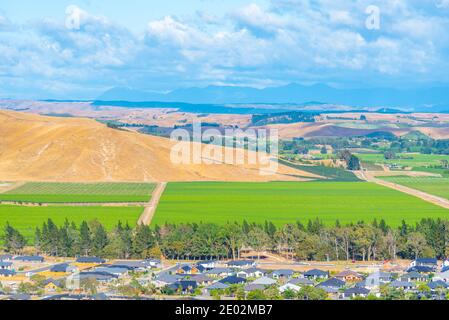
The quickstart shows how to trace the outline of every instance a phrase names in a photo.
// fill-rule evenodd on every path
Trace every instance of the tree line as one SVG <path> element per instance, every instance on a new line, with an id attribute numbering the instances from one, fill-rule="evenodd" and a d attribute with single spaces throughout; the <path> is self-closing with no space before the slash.
<path id="1" fill-rule="evenodd" d="M 279 227 L 269 220 L 261 224 L 244 222 L 240 223 L 235 222 L 222 225 L 207 223 L 173 224 L 151 227 L 140 225 L 133 228 L 120 222 L 109 232 L 99 221 L 83 222 L 79 225 L 67 220 L 59 227 L 50 219 L 35 229 L 33 241 L 29 241 L 14 227 L 7 223 L 2 236 L 4 251 L 16 254 L 21 254 L 27 245 L 32 245 L 38 254 L 66 257 L 77 256 L 96 256 L 121 259 L 159 258 L 163 256 L 169 259 L 212 259 L 239 258 L 242 251 L 252 250 L 260 254 L 266 251 L 277 253 L 291 259 L 324 261 L 329 260 L 366 260 L 414 259 L 418 257 L 429 257 L 446 258 L 449 254 L 449 221 L 438 219 L 424 219 L 413 225 L 403 221 L 400 227 L 391 227 L 383 220 L 375 220 L 369 223 L 361 222 L 343 225 L 338 220 L 332 225 L 327 225 L 318 220 L 311 220 L 306 223 L 297 222 Z"/>

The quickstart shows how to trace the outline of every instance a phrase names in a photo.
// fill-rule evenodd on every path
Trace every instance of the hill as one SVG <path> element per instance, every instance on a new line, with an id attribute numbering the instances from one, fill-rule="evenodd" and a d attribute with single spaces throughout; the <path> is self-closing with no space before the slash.
<path id="1" fill-rule="evenodd" d="M 256 181 L 283 180 L 297 180 L 298 176 L 309 177 L 314 175 L 281 166 L 278 174 L 267 176 L 260 175 L 257 165 L 238 166 L 215 162 L 209 165 L 204 164 L 175 165 L 170 160 L 170 152 L 174 143 L 168 139 L 140 134 L 133 132 L 112 129 L 93 120 L 77 118 L 48 117 L 9 111 L 0 111 L 0 176 L 3 181 L 49 181 L 72 182 L 119 181 Z"/>

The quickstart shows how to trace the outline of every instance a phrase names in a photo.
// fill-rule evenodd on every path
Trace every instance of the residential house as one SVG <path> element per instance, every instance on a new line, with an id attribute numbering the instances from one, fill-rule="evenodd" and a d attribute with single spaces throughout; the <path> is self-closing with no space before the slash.
<path id="1" fill-rule="evenodd" d="M 5 261 L 3 262 L 11 261 L 13 258 L 13 256 L 9 254 L 2 254 L 4 255 L 0 255 L 0 261 Z"/>
<path id="2" fill-rule="evenodd" d="M 53 292 L 57 291 L 60 288 L 62 288 L 62 284 L 60 281 L 49 278 L 50 279 L 46 279 L 43 284 L 44 290 L 47 292 Z"/>
<path id="3" fill-rule="evenodd" d="M 315 283 L 311 280 L 307 278 L 292 278 L 294 279 L 290 279 L 288 283 L 291 284 L 301 287 L 304 286 L 313 286 L 314 284 Z"/>
<path id="4" fill-rule="evenodd" d="M 74 273 L 78 271 L 78 268 L 74 266 L 72 266 L 67 263 L 63 263 L 52 266 L 50 269 L 50 272 L 57 273 Z"/>
<path id="5" fill-rule="evenodd" d="M 78 257 L 76 260 L 77 263 L 84 264 L 102 264 L 106 262 L 104 259 L 97 257 Z"/>
<path id="6" fill-rule="evenodd" d="M 4 269 L 0 269 L 0 277 L 11 277 L 16 275 L 16 272 L 13 270 Z"/>
<path id="7" fill-rule="evenodd" d="M 250 278 L 258 278 L 267 275 L 267 272 L 264 270 L 256 268 L 247 268 L 249 269 L 245 269 L 238 271 L 236 275 L 239 277 Z"/>
<path id="8" fill-rule="evenodd" d="M 400 277 L 400 280 L 403 281 L 409 282 L 412 281 L 420 282 L 424 282 L 428 281 L 428 276 L 420 274 L 421 273 L 415 272 L 408 272 Z"/>
<path id="9" fill-rule="evenodd" d="M 198 284 L 203 286 L 212 284 L 215 280 L 212 278 L 204 274 L 198 274 L 194 275 L 189 275 L 184 277 L 183 280 L 189 280 L 197 282 Z"/>
<path id="10" fill-rule="evenodd" d="M 251 284 L 255 284 L 269 286 L 276 284 L 277 281 L 271 278 L 267 277 L 262 277 L 257 279 L 252 282 L 251 283 Z"/>
<path id="11" fill-rule="evenodd" d="M 276 270 L 272 272 L 271 276 L 275 279 L 289 279 L 293 277 L 294 273 L 294 271 L 290 269 L 279 269 L 281 270 Z"/>
<path id="12" fill-rule="evenodd" d="M 174 275 L 166 273 L 161 273 L 163 274 L 159 274 L 152 282 L 156 287 L 164 287 L 168 285 L 172 284 L 179 281 L 183 279 L 183 276 L 179 275 Z"/>
<path id="13" fill-rule="evenodd" d="M 13 259 L 15 261 L 27 263 L 40 263 L 44 262 L 44 258 L 40 256 L 18 256 Z"/>
<path id="14" fill-rule="evenodd" d="M 417 266 L 424 267 L 428 267 L 436 271 L 436 270 L 438 266 L 438 260 L 435 258 L 418 258 L 410 263 L 410 268 L 415 267 L 419 267 Z"/>
<path id="15" fill-rule="evenodd" d="M 11 262 L 0 261 L 0 270 L 13 270 L 13 263 Z"/>
<path id="16" fill-rule="evenodd" d="M 200 266 L 206 270 L 211 270 L 215 268 L 217 264 L 217 262 L 215 261 L 201 261 L 197 263 L 195 263 L 199 266 Z"/>
<path id="17" fill-rule="evenodd" d="M 235 274 L 235 271 L 229 268 L 214 268 L 214 269 L 207 271 L 206 274 L 212 277 L 217 277 L 215 278 L 230 276 Z"/>
<path id="18" fill-rule="evenodd" d="M 215 282 L 204 289 L 204 292 L 210 295 L 211 291 L 218 290 L 224 290 L 230 287 L 228 286 L 230 285 L 223 283 L 219 282 Z"/>
<path id="19" fill-rule="evenodd" d="M 186 264 L 185 265 L 181 265 L 176 268 L 175 273 L 178 274 L 199 274 L 205 271 L 205 268 L 200 265 L 193 266 Z"/>
<path id="20" fill-rule="evenodd" d="M 225 278 L 220 280 L 219 282 L 232 285 L 233 284 L 241 284 L 246 283 L 246 279 L 244 278 L 239 277 L 235 276 L 229 276 Z"/>
<path id="21" fill-rule="evenodd" d="M 194 292 L 198 287 L 198 284 L 194 281 L 182 280 L 177 282 L 176 282 L 167 286 L 170 290 L 171 289 L 176 292 L 180 292 L 183 294 L 190 294 Z"/>
<path id="22" fill-rule="evenodd" d="M 109 266 L 105 266 L 103 267 L 99 267 L 94 269 L 94 272 L 107 273 L 115 275 L 119 277 L 121 277 L 127 275 L 129 271 L 129 269 L 122 267 Z"/>
<path id="23" fill-rule="evenodd" d="M 288 283 L 284 285 L 280 287 L 279 286 L 279 291 L 282 293 L 286 291 L 290 291 L 299 292 L 301 289 L 301 287 L 297 285 L 290 283 Z"/>
<path id="24" fill-rule="evenodd" d="M 245 286 L 244 289 L 245 292 L 249 292 L 257 290 L 264 290 L 268 287 L 266 285 L 260 284 L 256 284 L 250 283 Z"/>
<path id="25" fill-rule="evenodd" d="M 359 282 L 363 280 L 363 276 L 360 274 L 356 272 L 349 270 L 345 270 L 336 275 L 335 278 L 339 279 L 346 282 Z"/>
<path id="26" fill-rule="evenodd" d="M 329 272 L 320 270 L 318 269 L 313 269 L 304 273 L 304 277 L 311 279 L 317 280 L 318 279 L 328 279 L 329 277 Z"/>
<path id="27" fill-rule="evenodd" d="M 407 269 L 407 272 L 416 272 L 420 273 L 429 274 L 434 273 L 436 270 L 436 268 L 434 268 L 426 266 L 415 266 Z"/>
<path id="28" fill-rule="evenodd" d="M 117 261 L 111 264 L 111 266 L 116 267 L 128 268 L 131 271 L 139 271 L 143 272 L 155 268 L 160 268 L 161 264 L 160 260 L 130 260 L 127 260 L 123 261 Z"/>
<path id="29" fill-rule="evenodd" d="M 435 277 L 434 275 L 433 280 L 440 280 L 446 283 L 449 283 L 449 270 L 447 271 L 446 271 L 439 273 L 435 274 Z"/>
<path id="30" fill-rule="evenodd" d="M 256 262 L 253 260 L 236 260 L 234 261 L 230 261 L 227 263 L 228 267 L 241 269 L 254 267 L 256 266 Z"/>
<path id="31" fill-rule="evenodd" d="M 346 285 L 346 283 L 345 282 L 339 279 L 335 278 L 331 278 L 315 286 L 324 290 L 329 293 L 335 293 L 340 292 L 338 291 Z"/>
<path id="32" fill-rule="evenodd" d="M 392 281 L 392 276 L 390 273 L 377 271 L 368 275 L 364 282 L 364 286 L 367 288 L 372 289 L 378 288 L 381 285 L 389 283 Z"/>
<path id="33" fill-rule="evenodd" d="M 438 290 L 439 289 L 447 289 L 449 286 L 447 283 L 441 280 L 435 280 L 437 281 L 432 281 L 428 283 L 428 286 L 433 292 Z"/>
<path id="34" fill-rule="evenodd" d="M 100 272 L 91 271 L 87 272 L 81 272 L 79 275 L 79 279 L 82 280 L 87 279 L 91 279 L 96 280 L 100 282 L 109 282 L 113 280 L 118 278 L 118 276 L 116 275 L 104 272 Z"/>
<path id="35" fill-rule="evenodd" d="M 394 281 L 389 285 L 393 288 L 397 289 L 401 289 L 405 291 L 411 291 L 415 289 L 416 287 L 416 285 L 415 284 L 411 282 L 405 281 L 395 280 L 397 281 Z"/>
<path id="36" fill-rule="evenodd" d="M 344 298 L 350 299 L 358 297 L 366 297 L 370 294 L 370 290 L 365 288 L 355 287 L 345 290 L 343 293 Z"/>

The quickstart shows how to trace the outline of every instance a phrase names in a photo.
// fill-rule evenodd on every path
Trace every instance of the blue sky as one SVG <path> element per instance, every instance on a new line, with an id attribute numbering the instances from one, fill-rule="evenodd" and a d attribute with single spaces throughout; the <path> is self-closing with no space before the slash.
<path id="1" fill-rule="evenodd" d="M 218 85 L 239 85 L 257 87 L 276 86 L 295 82 L 305 84 L 324 83 L 339 87 L 423 87 L 449 85 L 449 0 L 356 0 L 352 1 L 330 0 L 226 0 L 171 0 L 159 1 L 137 0 L 120 1 L 114 0 L 62 0 L 20 1 L 0 0 L 0 97 L 26 98 L 90 99 L 115 86 L 162 92 L 184 87 Z M 370 30 L 366 27 L 367 9 L 372 4 L 380 9 L 380 29 Z"/>

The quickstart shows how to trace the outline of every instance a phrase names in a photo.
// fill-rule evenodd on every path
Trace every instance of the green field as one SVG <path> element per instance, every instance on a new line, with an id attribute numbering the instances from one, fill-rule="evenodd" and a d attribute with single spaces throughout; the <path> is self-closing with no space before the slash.
<path id="1" fill-rule="evenodd" d="M 411 167 L 415 168 L 418 167 L 426 167 L 437 166 L 441 165 L 440 160 L 449 160 L 449 155 L 438 155 L 416 154 L 397 154 L 398 159 L 392 159 L 386 160 L 383 154 L 356 154 L 363 162 L 377 163 L 392 164 L 398 164 L 402 166 Z"/>
<path id="2" fill-rule="evenodd" d="M 429 177 L 411 177 L 399 176 L 397 177 L 382 177 L 382 179 L 388 181 L 405 186 L 426 192 L 433 195 L 439 196 L 443 198 L 449 199 L 449 178 Z"/>
<path id="3" fill-rule="evenodd" d="M 7 201 L 36 202 L 34 203 L 94 203 L 117 202 L 144 202 L 149 201 L 152 192 L 154 188 L 154 184 L 144 183 L 94 183 L 90 184 L 84 183 L 52 183 L 30 182 L 0 195 L 0 200 Z"/>
<path id="4" fill-rule="evenodd" d="M 41 227 L 43 222 L 47 221 L 50 217 L 57 225 L 62 225 L 66 219 L 79 225 L 82 221 L 91 221 L 96 219 L 102 223 L 108 230 L 112 229 L 120 220 L 124 223 L 128 222 L 132 226 L 136 225 L 138 219 L 143 210 L 143 207 L 60 207 L 56 206 L 44 207 L 36 207 L 14 206 L 0 205 L 0 228 L 3 229 L 7 222 L 12 226 L 16 228 L 21 232 L 29 239 L 33 239 L 34 233 L 36 227 Z"/>
<path id="5" fill-rule="evenodd" d="M 449 218 L 449 210 L 433 205 L 422 200 L 400 192 L 374 184 L 363 182 L 283 182 L 261 183 L 208 183 L 170 183 L 161 199 L 155 216 L 152 221 L 153 225 L 162 225 L 166 222 L 172 223 L 201 222 L 212 222 L 220 224 L 236 221 L 244 221 L 262 223 L 267 220 L 271 221 L 277 225 L 299 221 L 306 223 L 310 219 L 320 218 L 324 223 L 333 224 L 337 219 L 343 223 L 356 222 L 362 220 L 369 222 L 375 219 L 384 219 L 390 224 L 396 226 L 404 219 L 410 223 L 416 222 L 423 218 Z"/>

